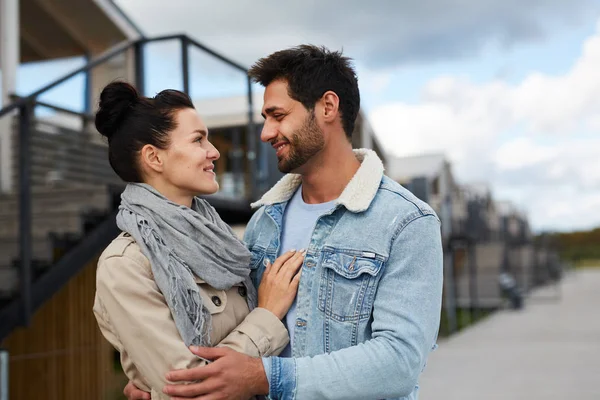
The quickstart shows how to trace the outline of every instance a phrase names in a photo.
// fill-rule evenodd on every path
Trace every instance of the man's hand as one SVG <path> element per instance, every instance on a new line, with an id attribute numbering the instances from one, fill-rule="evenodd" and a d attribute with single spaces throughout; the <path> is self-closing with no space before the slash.
<path id="1" fill-rule="evenodd" d="M 123 393 L 127 398 L 129 400 L 150 400 L 151 398 L 150 393 L 145 392 L 139 389 L 130 381 L 129 382 L 124 389 Z"/>
<path id="2" fill-rule="evenodd" d="M 198 383 L 168 385 L 163 389 L 164 393 L 172 397 L 172 400 L 181 399 L 212 400 L 237 399 L 248 399 L 255 395 L 266 395 L 269 391 L 269 385 L 261 359 L 251 357 L 228 348 L 206 348 L 193 346 L 189 348 L 196 356 L 215 361 L 207 365 L 183 370 L 172 371 L 166 374 L 166 379 L 172 382 L 185 382 L 202 381 Z"/>

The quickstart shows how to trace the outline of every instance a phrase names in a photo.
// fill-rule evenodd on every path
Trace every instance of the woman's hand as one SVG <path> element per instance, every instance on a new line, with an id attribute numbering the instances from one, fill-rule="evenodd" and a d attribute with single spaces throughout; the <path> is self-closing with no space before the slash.
<path id="1" fill-rule="evenodd" d="M 273 264 L 267 263 L 258 292 L 258 307 L 264 308 L 270 311 L 280 319 L 286 315 L 296 296 L 300 279 L 300 273 L 306 251 L 290 251 L 276 259 Z"/>

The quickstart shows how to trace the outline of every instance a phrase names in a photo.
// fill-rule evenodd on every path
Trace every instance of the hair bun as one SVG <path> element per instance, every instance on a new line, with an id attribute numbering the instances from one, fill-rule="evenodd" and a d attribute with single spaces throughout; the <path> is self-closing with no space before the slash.
<path id="1" fill-rule="evenodd" d="M 138 91 L 131 85 L 125 82 L 114 82 L 107 85 L 102 91 L 100 95 L 99 108 L 95 118 L 95 124 L 96 128 L 101 134 L 109 139 L 119 128 L 126 117 L 140 97 Z"/>

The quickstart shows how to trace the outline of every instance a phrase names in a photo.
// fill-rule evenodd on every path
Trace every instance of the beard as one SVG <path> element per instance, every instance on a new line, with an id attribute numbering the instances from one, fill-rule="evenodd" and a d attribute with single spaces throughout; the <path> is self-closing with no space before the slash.
<path id="1" fill-rule="evenodd" d="M 292 133 L 289 142 L 288 152 L 287 156 L 282 156 L 278 161 L 278 169 L 283 173 L 290 173 L 303 165 L 308 161 L 323 148 L 324 144 L 323 134 L 316 122 L 314 111 L 312 111 L 305 120 L 302 126 Z"/>

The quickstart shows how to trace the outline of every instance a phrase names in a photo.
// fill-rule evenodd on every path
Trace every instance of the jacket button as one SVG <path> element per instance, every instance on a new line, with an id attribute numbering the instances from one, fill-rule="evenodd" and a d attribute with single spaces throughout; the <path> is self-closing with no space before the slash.
<path id="1" fill-rule="evenodd" d="M 246 297 L 247 295 L 247 290 L 245 286 L 242 286 L 238 287 L 238 292 L 241 297 Z"/>
<path id="2" fill-rule="evenodd" d="M 214 304 L 218 307 L 221 306 L 222 302 L 220 298 L 217 296 L 212 296 L 211 300 L 212 300 Z"/>

